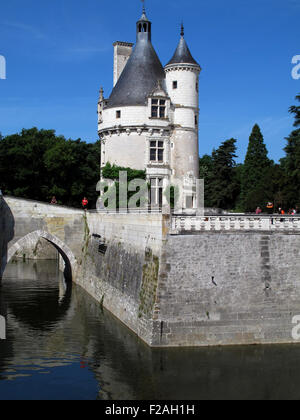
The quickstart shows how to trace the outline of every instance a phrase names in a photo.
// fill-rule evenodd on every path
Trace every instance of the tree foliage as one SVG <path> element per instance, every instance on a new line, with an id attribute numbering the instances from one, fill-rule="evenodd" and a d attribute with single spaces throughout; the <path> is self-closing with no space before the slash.
<path id="1" fill-rule="evenodd" d="M 92 207 L 97 201 L 96 185 L 99 180 L 99 158 L 100 146 L 99 141 L 93 144 L 78 140 L 68 140 L 61 136 L 56 136 L 55 130 L 40 130 L 33 128 L 27 130 L 23 129 L 21 133 L 0 138 L 0 187 L 4 194 L 25 198 L 43 201 L 49 201 L 55 195 L 59 203 L 68 206 L 80 207 L 83 196 L 88 197 Z"/>
<path id="2" fill-rule="evenodd" d="M 106 179 L 115 180 L 119 180 L 119 173 L 122 172 L 126 172 L 127 174 L 127 178 L 128 182 L 129 182 L 135 179 L 146 179 L 146 171 L 144 170 L 137 170 L 130 168 L 126 167 L 121 167 L 114 165 L 112 165 L 108 162 L 102 169 L 102 177 Z"/>
<path id="3" fill-rule="evenodd" d="M 200 162 L 200 172 L 205 181 L 205 201 L 206 207 L 213 207 L 226 209 L 230 209 L 235 204 L 236 198 L 239 192 L 239 188 L 236 169 L 237 165 L 235 161 L 236 155 L 236 139 L 229 139 L 221 144 L 221 145 L 218 149 L 213 151 L 211 158 L 205 156 Z"/>
<path id="4" fill-rule="evenodd" d="M 267 177 L 267 174 L 273 163 L 268 157 L 267 149 L 259 126 L 255 124 L 249 139 L 249 143 L 247 152 L 243 167 L 241 182 L 241 204 L 245 211 L 249 211 L 259 205 L 265 205 L 264 201 L 272 201 L 272 197 L 268 197 L 269 189 L 266 181 Z"/>
<path id="5" fill-rule="evenodd" d="M 292 131 L 290 135 L 286 138 L 287 144 L 284 150 L 286 154 L 285 158 L 282 159 L 281 163 L 284 170 L 285 177 L 284 188 L 284 200 L 287 202 L 295 202 L 300 208 L 300 128 Z M 290 113 L 294 115 L 295 119 L 294 126 L 299 128 L 300 124 L 300 106 L 292 106 L 290 109 Z M 300 94 L 296 98 L 300 103 Z"/>
<path id="6" fill-rule="evenodd" d="M 277 165 L 268 158 L 268 152 L 259 126 L 255 124 L 249 139 L 248 150 L 243 164 L 236 164 L 236 141 L 232 139 L 225 141 L 218 149 L 213 151 L 211 155 L 205 155 L 200 158 L 200 179 L 205 178 L 205 206 L 249 212 L 254 212 L 258 205 L 265 211 L 268 202 L 272 202 L 275 208 L 281 207 L 287 210 L 291 208 L 300 207 L 300 127 L 300 106 L 291 106 L 289 111 L 295 118 L 294 124 L 296 128 L 286 139 L 285 155 Z M 300 102 L 300 94 L 295 99 Z"/>

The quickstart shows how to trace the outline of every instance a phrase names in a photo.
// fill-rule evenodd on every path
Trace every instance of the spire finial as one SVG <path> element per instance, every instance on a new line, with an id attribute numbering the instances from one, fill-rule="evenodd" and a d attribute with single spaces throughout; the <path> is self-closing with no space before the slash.
<path id="1" fill-rule="evenodd" d="M 184 37 L 184 24 L 182 20 L 181 27 L 181 37 Z"/>
<path id="2" fill-rule="evenodd" d="M 99 99 L 101 103 L 104 99 L 104 90 L 102 86 L 101 85 Z"/>
<path id="3" fill-rule="evenodd" d="M 146 14 L 145 5 L 145 0 L 141 0 L 143 5 L 143 14 Z"/>

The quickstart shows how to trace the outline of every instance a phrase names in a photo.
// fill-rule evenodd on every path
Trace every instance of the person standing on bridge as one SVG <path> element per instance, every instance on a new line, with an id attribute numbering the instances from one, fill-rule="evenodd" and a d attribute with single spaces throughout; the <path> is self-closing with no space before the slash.
<path id="1" fill-rule="evenodd" d="M 82 206 L 84 210 L 86 210 L 88 205 L 88 201 L 86 197 L 84 197 L 82 201 Z"/>
<path id="2" fill-rule="evenodd" d="M 274 204 L 272 202 L 268 202 L 267 206 L 266 206 L 268 214 L 272 214 L 274 209 Z"/>

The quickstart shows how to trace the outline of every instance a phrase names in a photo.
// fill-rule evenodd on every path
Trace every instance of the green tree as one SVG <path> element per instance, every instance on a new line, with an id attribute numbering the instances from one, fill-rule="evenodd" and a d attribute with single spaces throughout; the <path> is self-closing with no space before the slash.
<path id="1" fill-rule="evenodd" d="M 292 115 L 293 113 L 295 117 L 294 127 L 299 127 L 300 125 L 300 106 L 295 106 L 295 105 L 290 107 L 289 111 Z M 294 98 L 300 102 L 300 94 L 298 95 Z"/>
<path id="2" fill-rule="evenodd" d="M 268 158 L 268 152 L 259 126 L 255 124 L 249 139 L 249 143 L 241 177 L 241 206 L 244 211 L 254 211 L 257 206 L 265 207 L 268 200 L 273 202 L 274 198 L 268 181 L 267 173 L 274 163 Z"/>
<path id="3" fill-rule="evenodd" d="M 212 204 L 211 197 L 211 190 L 210 186 L 213 179 L 214 174 L 213 171 L 213 161 L 212 156 L 206 154 L 199 158 L 199 179 L 203 179 L 204 180 L 205 192 L 204 198 L 205 202 L 205 207 L 209 208 L 213 206 Z"/>
<path id="4" fill-rule="evenodd" d="M 54 194 L 60 204 L 80 207 L 83 196 L 87 196 L 91 206 L 95 206 L 97 198 L 96 185 L 100 176 L 99 164 L 100 142 L 92 143 L 87 143 L 80 140 L 67 140 L 62 136 L 56 136 L 54 130 L 40 130 L 34 128 L 9 136 L 0 138 L 0 187 L 5 194 L 42 201 L 49 201 Z"/>
<path id="5" fill-rule="evenodd" d="M 287 144 L 284 150 L 286 154 L 285 158 L 281 159 L 281 166 L 284 173 L 283 200 L 287 209 L 289 207 L 300 206 L 300 138 L 300 128 L 292 131 L 290 135 L 286 138 Z M 300 124 L 300 106 L 292 106 L 289 110 L 290 113 L 294 115 L 295 119 L 294 126 L 299 128 Z M 300 102 L 300 94 L 295 98 Z"/>
<path id="6" fill-rule="evenodd" d="M 236 139 L 232 138 L 223 142 L 219 148 L 212 153 L 212 167 L 213 165 L 212 175 L 207 190 L 211 206 L 228 210 L 233 208 L 235 205 L 236 199 L 239 192 L 239 187 L 236 175 L 236 166 L 235 158 L 237 157 L 236 152 Z"/>

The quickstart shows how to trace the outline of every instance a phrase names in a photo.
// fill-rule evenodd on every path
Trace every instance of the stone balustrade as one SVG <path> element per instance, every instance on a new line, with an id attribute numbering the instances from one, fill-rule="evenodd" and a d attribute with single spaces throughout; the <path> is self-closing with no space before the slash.
<path id="1" fill-rule="evenodd" d="M 171 235 L 190 232 L 224 231 L 271 231 L 294 232 L 300 232 L 300 215 L 293 216 L 269 215 L 258 216 L 254 215 L 229 215 L 207 216 L 198 216 L 172 215 Z"/>

